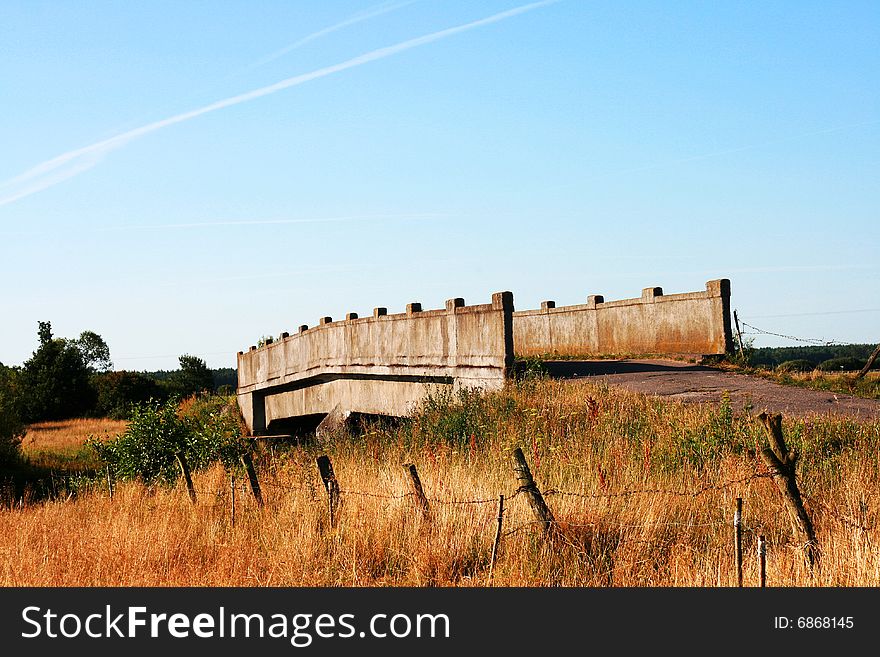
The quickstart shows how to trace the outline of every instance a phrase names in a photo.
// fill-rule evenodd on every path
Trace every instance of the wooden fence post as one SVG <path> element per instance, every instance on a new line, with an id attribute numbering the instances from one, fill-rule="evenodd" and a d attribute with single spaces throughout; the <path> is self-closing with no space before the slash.
<path id="1" fill-rule="evenodd" d="M 878 345 L 869 357 L 865 365 L 856 376 L 856 379 L 860 379 L 866 375 L 873 365 L 875 361 L 880 355 L 880 343 Z"/>
<path id="2" fill-rule="evenodd" d="M 801 536 L 804 541 L 803 549 L 805 557 L 811 569 L 818 563 L 820 555 L 813 525 L 806 511 L 797 485 L 795 473 L 798 455 L 796 450 L 788 450 L 782 434 L 781 415 L 770 416 L 765 413 L 760 413 L 759 418 L 766 428 L 769 438 L 770 448 L 764 448 L 761 452 L 762 458 L 771 471 L 773 479 L 783 496 L 788 509 L 794 533 Z"/>
<path id="3" fill-rule="evenodd" d="M 542 524 L 545 532 L 550 532 L 555 521 L 552 512 L 546 504 L 533 478 L 521 448 L 516 448 L 512 455 L 514 472 L 519 484 L 517 492 L 522 492 L 526 494 L 533 513 L 538 521 Z"/>
<path id="4" fill-rule="evenodd" d="M 423 520 L 430 521 L 431 518 L 429 502 L 425 494 L 415 465 L 413 464 L 403 464 L 409 474 L 415 497 L 422 511 Z"/>
<path id="5" fill-rule="evenodd" d="M 106 477 L 109 495 L 110 500 L 112 500 L 114 493 L 113 485 L 109 463 L 106 466 Z"/>
<path id="6" fill-rule="evenodd" d="M 504 506 L 504 496 L 502 493 L 499 497 L 499 501 L 497 521 L 497 526 L 492 548 L 488 581 L 491 582 L 493 577 L 495 565 L 497 561 L 502 533 Z"/>
<path id="7" fill-rule="evenodd" d="M 742 541 L 742 498 L 736 498 L 736 508 L 734 516 L 734 528 L 735 556 L 737 579 L 737 587 L 743 587 L 743 564 Z"/>
<path id="8" fill-rule="evenodd" d="M 338 481 L 335 476 L 330 459 L 325 455 L 321 455 L 316 460 L 319 471 L 321 477 L 328 495 L 329 524 L 331 528 L 335 525 L 337 506 L 338 508 L 340 490 Z"/>
<path id="9" fill-rule="evenodd" d="M 766 544 L 764 535 L 759 535 L 757 545 L 757 550 L 759 573 L 759 577 L 760 587 L 762 588 L 766 587 Z"/>
<path id="10" fill-rule="evenodd" d="M 186 462 L 183 452 L 179 451 L 175 455 L 182 474 L 185 481 L 189 496 L 194 505 L 196 502 L 196 495 L 191 477 L 190 471 Z"/>
<path id="11" fill-rule="evenodd" d="M 253 461 L 249 453 L 244 453 L 241 457 L 241 461 L 246 470 L 253 495 L 259 507 L 263 507 L 264 503 L 259 482 Z"/>
<path id="12" fill-rule="evenodd" d="M 740 353 L 740 357 L 744 360 L 744 355 L 742 335 L 736 309 L 734 311 L 734 317 L 736 332 L 737 332 L 739 353 Z"/>
<path id="13" fill-rule="evenodd" d="M 236 506 L 235 494 L 236 484 L 235 475 L 231 474 L 230 479 L 231 477 L 231 525 L 234 529 L 236 520 L 236 511 L 235 504 Z"/>

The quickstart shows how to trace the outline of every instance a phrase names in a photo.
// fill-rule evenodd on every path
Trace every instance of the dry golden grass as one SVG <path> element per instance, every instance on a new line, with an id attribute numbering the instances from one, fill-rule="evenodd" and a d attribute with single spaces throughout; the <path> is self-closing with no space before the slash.
<path id="1" fill-rule="evenodd" d="M 47 469 L 80 469 L 93 465 L 88 457 L 84 455 L 82 450 L 84 442 L 92 435 L 98 438 L 111 437 L 125 430 L 126 422 L 102 418 L 83 418 L 66 420 L 41 422 L 29 425 L 21 444 L 22 453 L 33 465 Z"/>
<path id="2" fill-rule="evenodd" d="M 87 438 L 91 435 L 102 437 L 106 435 L 112 436 L 124 431 L 127 422 L 103 418 L 84 418 L 67 420 L 42 422 L 29 425 L 25 436 L 22 441 L 22 449 L 25 454 L 29 454 L 47 451 L 75 451 L 79 449 Z"/>
<path id="3" fill-rule="evenodd" d="M 758 533 L 768 539 L 768 583 L 772 586 L 880 586 L 880 553 L 877 542 L 880 425 L 829 419 L 786 422 L 787 437 L 804 452 L 800 481 L 816 526 L 823 557 L 820 570 L 812 575 L 802 561 L 779 493 L 768 478 L 750 478 L 763 470 L 750 448 L 759 441 L 762 429 L 753 421 L 708 408 L 664 403 L 614 389 L 543 380 L 467 405 L 454 426 L 475 431 L 456 440 L 436 440 L 437 424 L 417 421 L 411 430 L 374 429 L 358 438 L 341 438 L 326 449 L 344 493 L 335 528 L 328 527 L 326 499 L 315 465 L 316 448 L 301 447 L 261 458 L 259 464 L 266 506 L 259 510 L 249 492 L 238 488 L 236 526 L 231 526 L 229 477 L 219 466 L 194 476 L 199 502 L 193 507 L 184 490 L 120 483 L 112 501 L 101 484 L 73 498 L 0 511 L 0 584 L 8 586 L 191 586 L 487 586 L 499 494 L 508 495 L 500 554 L 492 585 L 510 586 L 730 586 L 735 581 L 731 523 L 735 497 L 744 498 L 746 584 L 756 584 L 755 543 Z M 545 541 L 522 494 L 512 497 L 516 484 L 510 464 L 510 449 L 521 445 L 558 522 L 558 536 Z M 414 502 L 402 463 L 415 462 L 432 506 L 433 523 L 423 521 Z M 452 501 L 490 500 L 484 503 L 456 504 Z"/>

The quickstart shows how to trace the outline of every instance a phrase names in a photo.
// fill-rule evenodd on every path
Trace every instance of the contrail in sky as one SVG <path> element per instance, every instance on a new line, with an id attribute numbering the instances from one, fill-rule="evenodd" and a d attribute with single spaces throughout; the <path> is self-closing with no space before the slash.
<path id="1" fill-rule="evenodd" d="M 251 70 L 271 62 L 313 41 L 344 28 L 399 9 L 412 4 L 418 0 L 408 0 L 392 4 L 387 2 L 357 13 L 340 22 L 310 34 L 287 46 L 241 69 L 242 72 Z"/>
<path id="2" fill-rule="evenodd" d="M 542 0 L 494 14 L 488 17 L 404 41 L 394 45 L 376 49 L 339 63 L 285 79 L 273 84 L 240 94 L 127 131 L 115 136 L 78 149 L 72 150 L 48 160 L 0 184 L 0 190 L 11 187 L 19 187 L 4 193 L 0 191 L 0 207 L 53 186 L 95 166 L 106 155 L 133 140 L 164 128 L 222 109 L 260 98 L 293 87 L 378 60 L 468 31 L 498 22 L 555 3 L 560 0 Z"/>

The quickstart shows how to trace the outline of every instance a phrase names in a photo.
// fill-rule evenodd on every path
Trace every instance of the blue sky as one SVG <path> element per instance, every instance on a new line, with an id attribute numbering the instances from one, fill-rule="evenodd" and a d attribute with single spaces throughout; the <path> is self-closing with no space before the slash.
<path id="1" fill-rule="evenodd" d="M 173 369 L 181 353 L 201 354 L 212 367 L 234 366 L 236 353 L 265 336 L 381 305 L 398 312 L 411 300 L 436 308 L 451 296 L 483 304 L 494 291 L 512 290 L 517 308 L 533 308 L 543 299 L 580 304 L 589 293 L 627 299 L 656 284 L 669 293 L 700 290 L 709 278 L 731 278 L 732 304 L 743 320 L 768 331 L 808 338 L 857 342 L 880 341 L 880 273 L 875 255 L 880 242 L 880 4 L 873 2 L 630 2 L 374 1 L 75 3 L 8 0 L 0 4 L 0 269 L 3 281 L 0 362 L 19 365 L 36 348 L 38 320 L 50 320 L 58 336 L 74 337 L 87 328 L 105 337 L 117 369 Z M 788 340 L 761 335 L 758 345 L 794 344 Z"/>

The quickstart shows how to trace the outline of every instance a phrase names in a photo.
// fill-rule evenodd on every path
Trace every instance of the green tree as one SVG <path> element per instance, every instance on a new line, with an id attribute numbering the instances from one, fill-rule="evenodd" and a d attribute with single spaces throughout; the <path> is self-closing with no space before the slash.
<path id="1" fill-rule="evenodd" d="M 25 361 L 20 374 L 21 394 L 21 407 L 25 421 L 31 422 L 75 417 L 88 413 L 94 402 L 93 392 L 89 382 L 89 369 L 79 348 L 70 341 L 53 337 L 50 322 L 39 322 L 38 332 L 40 345 L 29 360 Z"/>
<path id="2" fill-rule="evenodd" d="M 92 372 L 108 372 L 114 367 L 110 357 L 109 347 L 101 336 L 94 332 L 88 330 L 81 333 L 78 339 L 70 342 L 81 352 L 86 365 Z"/>
<path id="3" fill-rule="evenodd" d="M 17 385 L 17 371 L 0 364 L 0 469 L 11 465 L 18 459 L 20 444 L 25 432 L 25 426 L 21 418 L 19 406 L 21 397 Z"/>
<path id="4" fill-rule="evenodd" d="M 196 356 L 186 354 L 179 357 L 180 369 L 171 373 L 166 384 L 170 393 L 175 396 L 186 397 L 201 392 L 213 390 L 213 376 L 211 371 L 207 366 L 204 360 Z"/>
<path id="5" fill-rule="evenodd" d="M 91 377 L 91 382 L 96 394 L 95 415 L 101 417 L 110 417 L 116 419 L 128 419 L 133 405 L 146 403 L 151 400 L 164 401 L 165 397 L 165 391 L 156 380 L 137 372 L 123 371 L 94 373 Z"/>

